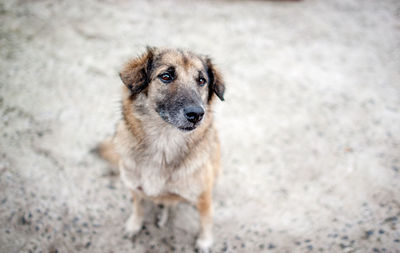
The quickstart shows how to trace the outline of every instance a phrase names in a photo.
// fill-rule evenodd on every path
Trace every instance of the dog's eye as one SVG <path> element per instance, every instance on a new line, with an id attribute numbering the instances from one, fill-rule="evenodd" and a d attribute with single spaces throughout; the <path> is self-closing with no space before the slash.
<path id="1" fill-rule="evenodd" d="M 199 82 L 198 80 L 200 86 L 204 86 L 206 83 L 206 79 L 202 78 L 199 78 Z"/>
<path id="2" fill-rule="evenodd" d="M 173 77 L 168 73 L 164 73 L 160 75 L 159 78 L 159 79 L 165 83 L 170 83 L 173 79 Z"/>

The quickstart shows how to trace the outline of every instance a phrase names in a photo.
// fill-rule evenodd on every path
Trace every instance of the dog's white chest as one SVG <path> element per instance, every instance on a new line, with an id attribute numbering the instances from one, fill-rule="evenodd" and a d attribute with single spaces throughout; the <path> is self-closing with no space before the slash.
<path id="1" fill-rule="evenodd" d="M 134 153 L 131 157 L 125 157 L 120 169 L 121 171 L 121 179 L 131 190 L 143 192 L 146 196 L 155 197 L 171 194 L 177 194 L 188 200 L 195 200 L 201 192 L 201 185 L 198 178 L 193 175 L 194 171 L 200 167 L 200 163 L 192 162 L 190 166 L 183 164 L 179 167 L 171 167 L 171 164 L 186 150 L 186 144 L 183 137 L 172 135 L 165 131 L 162 136 L 152 141 L 150 146 L 144 151 L 138 153 Z"/>
<path id="2" fill-rule="evenodd" d="M 125 167 L 121 168 L 121 178 L 127 187 L 134 191 L 139 191 L 150 197 L 156 197 L 171 194 L 176 194 L 190 201 L 195 201 L 201 192 L 201 184 L 199 181 L 198 177 L 192 175 L 191 168 L 180 168 L 173 172 L 164 170 L 165 168 L 155 166 L 148 166 L 151 164 L 136 164 L 136 167 Z"/>
<path id="3" fill-rule="evenodd" d="M 124 160 L 120 167 L 121 178 L 127 187 L 134 191 L 142 191 L 146 195 L 154 197 L 162 194 L 165 190 L 166 182 L 168 178 L 162 174 L 162 170 L 159 165 L 150 162 L 146 163 L 142 162 L 138 163 L 131 158 L 129 158 Z"/>

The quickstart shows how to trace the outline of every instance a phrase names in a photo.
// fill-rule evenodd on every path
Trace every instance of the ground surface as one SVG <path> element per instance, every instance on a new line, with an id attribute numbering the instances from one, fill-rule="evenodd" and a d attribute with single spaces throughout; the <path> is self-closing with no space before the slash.
<path id="1" fill-rule="evenodd" d="M 0 0 L 0 252 L 191 252 L 198 227 L 196 210 L 183 204 L 176 209 L 166 228 L 159 229 L 154 226 L 155 212 L 148 206 L 145 228 L 134 241 L 122 238 L 122 227 L 130 212 L 130 196 L 117 177 L 109 176 L 108 166 L 90 151 L 101 140 L 112 133 L 119 114 L 119 95 L 121 83 L 117 74 L 124 61 L 144 51 L 146 45 L 181 47 L 211 55 L 225 75 L 227 85 L 226 102 L 219 103 L 216 113 L 223 149 L 223 174 L 215 192 L 215 252 L 400 252 L 400 2 L 395 0 L 275 1 L 15 1 Z"/>

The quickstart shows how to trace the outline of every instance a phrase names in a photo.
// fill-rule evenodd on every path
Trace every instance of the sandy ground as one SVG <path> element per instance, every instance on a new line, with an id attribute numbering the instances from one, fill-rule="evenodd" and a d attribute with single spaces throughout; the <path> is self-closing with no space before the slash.
<path id="1" fill-rule="evenodd" d="M 159 229 L 154 226 L 155 212 L 148 204 L 144 230 L 132 241 L 122 237 L 123 225 L 130 213 L 130 198 L 127 190 L 117 177 L 109 175 L 109 166 L 89 151 L 101 140 L 112 133 L 120 112 L 119 98 L 121 83 L 117 74 L 123 62 L 144 51 L 146 45 L 182 47 L 212 56 L 225 75 L 227 86 L 226 101 L 219 104 L 215 113 L 223 147 L 223 174 L 215 191 L 215 252 L 400 252 L 400 2 L 395 0 L 269 1 L 67 1 L 12 1 L 0 0 L 0 253 L 25 252 L 191 252 L 198 229 L 198 215 L 193 207 L 182 204 L 175 210 L 165 229 Z"/>

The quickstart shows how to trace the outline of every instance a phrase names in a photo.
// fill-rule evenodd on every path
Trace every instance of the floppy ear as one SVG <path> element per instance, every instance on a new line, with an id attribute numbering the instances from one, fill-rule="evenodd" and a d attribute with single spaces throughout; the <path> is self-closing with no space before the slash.
<path id="1" fill-rule="evenodd" d="M 212 63 L 210 57 L 206 59 L 207 68 L 207 72 L 209 79 L 209 94 L 208 99 L 210 102 L 212 98 L 214 93 L 219 97 L 221 101 L 224 101 L 224 98 L 225 86 L 221 73 L 216 69 Z"/>
<path id="2" fill-rule="evenodd" d="M 147 51 L 143 55 L 128 62 L 123 68 L 119 75 L 122 81 L 131 91 L 132 95 L 136 95 L 145 89 L 149 83 L 150 79 L 150 75 L 152 70 L 153 60 L 153 56 L 154 48 L 147 47 Z"/>

